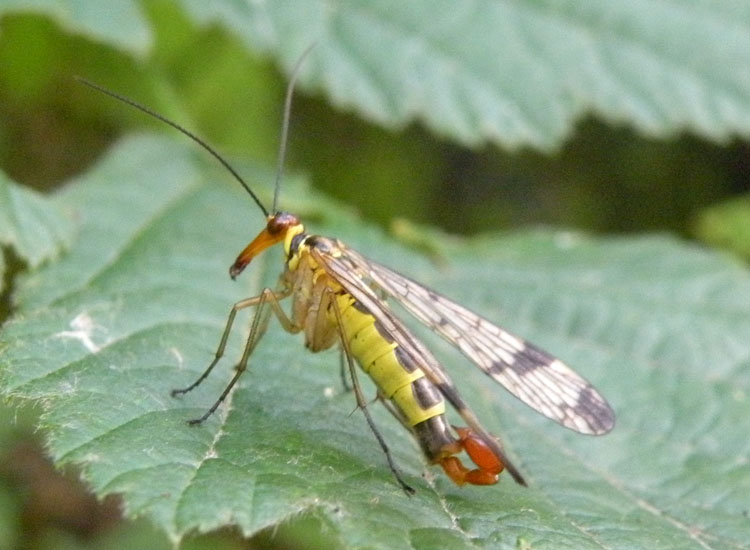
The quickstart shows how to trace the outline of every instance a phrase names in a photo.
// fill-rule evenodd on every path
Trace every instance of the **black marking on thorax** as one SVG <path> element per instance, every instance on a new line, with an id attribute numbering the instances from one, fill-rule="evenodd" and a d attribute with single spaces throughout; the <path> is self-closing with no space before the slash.
<path id="1" fill-rule="evenodd" d="M 287 260 L 291 259 L 299 250 L 299 248 L 305 244 L 310 236 L 310 235 L 303 232 L 294 236 L 291 241 Z"/>

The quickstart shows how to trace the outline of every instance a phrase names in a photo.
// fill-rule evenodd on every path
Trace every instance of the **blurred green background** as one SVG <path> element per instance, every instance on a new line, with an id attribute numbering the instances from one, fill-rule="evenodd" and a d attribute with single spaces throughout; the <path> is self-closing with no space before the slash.
<path id="1" fill-rule="evenodd" d="M 623 125 L 609 125 L 591 116 L 577 123 L 573 134 L 551 154 L 527 149 L 508 151 L 489 144 L 472 150 L 436 136 L 417 123 L 392 131 L 368 123 L 357 115 L 332 109 L 323 97 L 298 92 L 294 104 L 288 167 L 308 173 L 314 185 L 356 208 L 362 216 L 384 225 L 402 217 L 417 223 L 438 226 L 456 234 L 542 224 L 606 233 L 662 230 L 702 238 L 695 224 L 707 207 L 750 190 L 747 174 L 750 150 L 744 140 L 715 144 L 687 133 L 652 140 Z M 240 40 L 218 25 L 196 26 L 175 4 L 160 1 L 143 4 L 155 38 L 152 50 L 139 59 L 61 28 L 46 16 L 4 15 L 0 38 L 0 162 L 12 179 L 43 190 L 81 172 L 121 134 L 141 128 L 165 132 L 169 129 L 74 82 L 72 75 L 87 77 L 153 107 L 198 132 L 228 156 L 245 156 L 274 164 L 278 145 L 285 79 L 271 58 L 250 52 Z"/>
<path id="2" fill-rule="evenodd" d="M 573 133 L 552 154 L 527 149 L 510 151 L 488 144 L 472 150 L 435 135 L 417 122 L 389 131 L 352 113 L 334 109 L 322 95 L 297 92 L 289 143 L 288 169 L 308 174 L 312 184 L 404 239 L 420 244 L 419 225 L 436 226 L 447 232 L 466 234 L 542 224 L 598 233 L 666 231 L 725 247 L 743 257 L 750 256 L 748 233 L 750 149 L 745 141 L 710 142 L 688 133 L 656 138 L 644 137 L 628 126 L 609 124 L 592 116 L 578 122 Z M 18 1 L 18 11 L 0 11 L 0 168 L 15 181 L 46 192 L 87 169 L 120 135 L 137 130 L 173 131 L 74 82 L 73 75 L 82 75 L 146 104 L 195 131 L 231 158 L 245 157 L 273 165 L 278 145 L 285 78 L 270 55 L 251 52 L 241 40 L 220 25 L 196 25 L 176 2 L 141 2 L 154 42 L 135 55 L 73 28 L 38 7 L 34 11 Z M 44 457 L 39 436 L 33 435 L 34 410 L 4 411 L 0 436 L 0 548 L 170 548 L 170 542 L 147 525 L 120 521 L 116 498 L 97 503 L 76 480 L 75 472 L 57 473 Z M 188 541 L 184 548 L 321 547 L 327 541 L 309 539 L 319 526 L 298 522 L 246 542 L 230 531 Z M 11 303 L 13 275 L 24 268 L 7 251 L 9 288 L 3 293 L 4 318 Z"/>

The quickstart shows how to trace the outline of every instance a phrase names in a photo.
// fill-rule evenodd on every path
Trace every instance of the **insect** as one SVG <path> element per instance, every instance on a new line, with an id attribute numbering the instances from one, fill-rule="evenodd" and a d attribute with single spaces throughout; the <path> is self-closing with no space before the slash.
<path id="1" fill-rule="evenodd" d="M 234 280 L 262 251 L 281 243 L 284 250 L 284 268 L 276 289 L 266 288 L 257 296 L 241 300 L 232 307 L 213 360 L 200 377 L 187 387 L 171 391 L 173 397 L 192 391 L 204 381 L 222 357 L 237 311 L 255 307 L 250 332 L 234 375 L 218 399 L 204 415 L 188 422 L 199 425 L 221 405 L 246 368 L 253 350 L 265 332 L 272 313 L 288 333 L 303 333 L 306 347 L 314 353 L 338 345 L 342 350 L 356 402 L 384 453 L 390 469 L 406 494 L 414 493 L 398 469 L 369 412 L 368 403 L 359 384 L 356 364 L 375 381 L 378 400 L 412 433 L 429 462 L 436 464 L 457 484 L 493 485 L 501 472 L 506 469 L 517 483 L 526 484 L 519 470 L 512 464 L 498 439 L 488 432 L 465 402 L 441 364 L 392 311 L 383 295 L 396 300 L 413 316 L 451 343 L 490 377 L 539 413 L 579 433 L 600 435 L 609 432 L 614 424 L 614 412 L 595 388 L 558 359 L 417 282 L 360 255 L 338 240 L 307 233 L 302 222 L 295 215 L 275 210 L 278 199 L 294 85 L 305 53 L 296 64 L 287 89 L 273 208 L 269 212 L 248 185 L 216 151 L 191 132 L 134 101 L 81 79 L 83 83 L 130 105 L 166 123 L 198 143 L 226 167 L 250 195 L 266 217 L 266 225 L 237 258 L 228 271 Z M 453 427 L 446 418 L 446 403 L 455 409 L 467 427 Z M 464 451 L 473 464 L 467 467 L 458 455 Z M 281 303 L 290 298 L 291 312 L 287 313 Z"/>

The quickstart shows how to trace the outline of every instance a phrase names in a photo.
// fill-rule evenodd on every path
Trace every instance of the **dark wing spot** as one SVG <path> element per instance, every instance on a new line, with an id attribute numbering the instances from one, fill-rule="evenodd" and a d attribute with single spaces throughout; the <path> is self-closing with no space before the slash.
<path id="1" fill-rule="evenodd" d="M 588 386 L 579 392 L 577 403 L 573 409 L 573 413 L 585 419 L 595 433 L 605 433 L 610 431 L 614 425 L 614 415 L 611 409 L 602 399 L 592 386 Z"/>
<path id="2" fill-rule="evenodd" d="M 493 361 L 491 365 L 488 370 L 489 375 L 501 375 L 508 365 L 502 361 Z"/>
<path id="3" fill-rule="evenodd" d="M 512 369 L 521 374 L 525 374 L 536 369 L 549 366 L 556 359 L 542 350 L 530 344 L 527 343 L 524 349 L 514 354 L 515 361 L 512 365 Z M 495 368 L 495 363 L 492 367 Z"/>

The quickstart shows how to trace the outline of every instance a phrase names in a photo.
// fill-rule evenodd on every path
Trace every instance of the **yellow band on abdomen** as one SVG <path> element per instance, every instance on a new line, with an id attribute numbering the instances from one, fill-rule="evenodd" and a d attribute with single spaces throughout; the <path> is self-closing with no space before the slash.
<path id="1" fill-rule="evenodd" d="M 401 361 L 396 352 L 398 344 L 379 331 L 375 317 L 369 313 L 358 308 L 355 299 L 346 293 L 336 297 L 341 316 L 342 327 L 348 341 L 350 351 L 362 368 L 371 378 L 385 397 L 391 400 L 403 415 L 406 422 L 412 426 L 445 412 L 445 403 L 441 400 L 425 408 L 420 403 L 415 395 L 413 383 L 425 376 L 423 371 L 416 367 L 410 370 Z"/>

